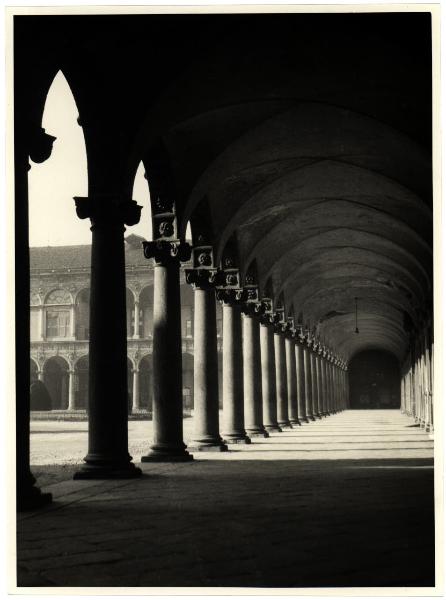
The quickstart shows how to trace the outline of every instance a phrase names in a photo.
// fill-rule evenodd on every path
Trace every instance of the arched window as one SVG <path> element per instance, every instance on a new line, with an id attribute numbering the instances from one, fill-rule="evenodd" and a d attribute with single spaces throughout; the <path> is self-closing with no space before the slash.
<path id="1" fill-rule="evenodd" d="M 76 298 L 76 340 L 89 340 L 89 320 L 90 298 L 90 291 L 87 287 L 79 292 Z"/>
<path id="2" fill-rule="evenodd" d="M 147 339 L 152 337 L 153 333 L 153 286 L 147 286 L 141 291 L 139 300 L 140 320 L 140 337 Z"/>
<path id="3" fill-rule="evenodd" d="M 64 338 L 70 337 L 71 311 L 72 298 L 70 294 L 67 290 L 59 289 L 55 289 L 48 294 L 45 300 L 45 318 L 46 326 L 45 330 L 47 339 Z"/>

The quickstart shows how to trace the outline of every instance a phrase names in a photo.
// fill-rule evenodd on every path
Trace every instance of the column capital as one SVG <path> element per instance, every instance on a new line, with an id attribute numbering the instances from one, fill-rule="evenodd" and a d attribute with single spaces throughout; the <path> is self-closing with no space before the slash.
<path id="1" fill-rule="evenodd" d="M 33 128 L 28 135 L 28 152 L 32 161 L 36 163 L 41 163 L 47 160 L 51 156 L 53 144 L 57 138 L 51 135 L 47 134 L 43 128 Z"/>
<path id="2" fill-rule="evenodd" d="M 192 285 L 196 289 L 212 289 L 222 281 L 223 275 L 222 271 L 217 269 L 186 269 L 185 272 L 186 278 L 186 282 Z"/>
<path id="3" fill-rule="evenodd" d="M 163 264 L 174 261 L 185 262 L 189 260 L 191 255 L 191 247 L 188 243 L 182 242 L 159 240 L 155 241 L 143 242 L 143 249 L 145 258 L 149 259 L 154 258 L 157 264 Z"/>
<path id="4" fill-rule="evenodd" d="M 242 305 L 242 312 L 247 316 L 252 317 L 256 317 L 260 319 L 264 313 L 263 307 L 261 302 L 249 302 L 249 300 Z M 248 294 L 249 296 L 249 289 Z"/>
<path id="5" fill-rule="evenodd" d="M 246 301 L 246 291 L 242 288 L 219 288 L 216 292 L 217 300 L 224 304 L 231 305 L 240 305 Z"/>
<path id="6" fill-rule="evenodd" d="M 81 219 L 90 218 L 93 226 L 102 225 L 136 225 L 139 221 L 142 207 L 138 205 L 136 201 L 129 199 L 123 199 L 122 197 L 109 195 L 98 196 L 80 197 L 74 197 L 77 216 Z"/>

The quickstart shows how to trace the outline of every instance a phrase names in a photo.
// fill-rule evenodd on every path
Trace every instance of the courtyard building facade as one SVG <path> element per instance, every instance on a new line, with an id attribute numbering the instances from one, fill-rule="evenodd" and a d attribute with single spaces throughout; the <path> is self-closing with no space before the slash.
<path id="1" fill-rule="evenodd" d="M 88 368 L 90 293 L 90 262 L 91 246 L 31 247 L 30 254 L 31 267 L 30 324 L 31 356 L 30 368 L 31 384 L 35 381 L 43 382 L 49 393 L 51 403 L 42 405 L 39 394 L 31 395 L 31 418 L 85 418 L 88 405 Z M 130 233 L 125 239 L 128 405 L 131 418 L 143 418 L 152 416 L 153 265 L 142 256 L 142 238 Z M 194 358 L 194 312 L 192 287 L 185 281 L 185 272 L 181 271 L 182 373 L 183 386 L 182 390 L 184 413 L 188 416 L 193 408 L 194 386 L 193 366 Z M 218 362 L 221 382 L 221 307 L 217 306 L 217 325 Z M 43 411 L 52 413 L 44 416 Z"/>

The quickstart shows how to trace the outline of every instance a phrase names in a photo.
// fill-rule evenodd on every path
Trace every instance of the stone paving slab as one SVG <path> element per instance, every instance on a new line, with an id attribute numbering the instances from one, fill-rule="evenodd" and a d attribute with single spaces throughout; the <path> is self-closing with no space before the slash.
<path id="1" fill-rule="evenodd" d="M 390 438 L 379 442 L 384 451 L 360 442 L 367 411 L 350 411 L 325 419 L 324 425 L 310 424 L 297 431 L 311 430 L 319 444 L 308 444 L 293 430 L 226 453 L 195 453 L 197 461 L 181 464 L 142 464 L 143 478 L 124 481 L 73 481 L 69 479 L 76 467 L 69 464 L 32 467 L 40 484 L 54 495 L 55 502 L 45 509 L 18 516 L 18 585 L 23 586 L 180 586 L 227 587 L 399 586 L 430 586 L 434 584 L 433 448 L 421 434 L 418 428 L 409 429 L 411 421 L 397 411 L 369 411 L 369 422 L 389 426 Z M 39 448 L 39 434 L 33 434 L 33 456 L 44 456 L 45 448 Z M 47 457 L 65 443 L 62 432 Z M 133 421 L 133 441 L 144 422 Z M 72 460 L 64 448 L 60 460 Z M 326 452 L 315 448 L 325 440 Z M 359 440 L 349 445 L 354 433 Z M 355 428 L 355 413 L 361 413 Z M 341 445 L 351 450 L 333 450 Z M 394 433 L 404 439 L 394 441 Z"/>

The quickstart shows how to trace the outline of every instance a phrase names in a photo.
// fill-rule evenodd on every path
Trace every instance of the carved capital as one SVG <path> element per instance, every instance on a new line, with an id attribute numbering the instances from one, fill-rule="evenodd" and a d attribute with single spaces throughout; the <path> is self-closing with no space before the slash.
<path id="1" fill-rule="evenodd" d="M 174 261 L 185 262 L 189 260 L 191 256 L 191 247 L 189 244 L 182 242 L 171 242 L 160 240 L 156 241 L 148 242 L 143 242 L 144 257 L 148 259 L 154 258 L 157 264 L 163 264 Z"/>
<path id="2" fill-rule="evenodd" d="M 77 216 L 81 219 L 90 218 L 93 226 L 104 225 L 108 225 L 125 224 L 130 226 L 139 223 L 142 207 L 138 205 L 136 201 L 132 200 L 123 200 L 120 198 L 112 196 L 97 197 L 74 197 Z"/>
<path id="3" fill-rule="evenodd" d="M 28 150 L 31 160 L 36 163 L 41 163 L 47 160 L 51 155 L 53 144 L 57 138 L 51 135 L 47 134 L 43 128 L 33 129 L 28 138 Z"/>
<path id="4" fill-rule="evenodd" d="M 216 294 L 217 296 L 217 300 L 225 304 L 241 304 L 246 301 L 246 292 L 243 288 L 235 289 L 221 288 L 217 290 Z"/>
<path id="5" fill-rule="evenodd" d="M 220 270 L 214 269 L 188 269 L 185 271 L 186 277 L 186 282 L 192 285 L 196 289 L 211 289 L 218 285 L 221 279 L 222 274 Z"/>

